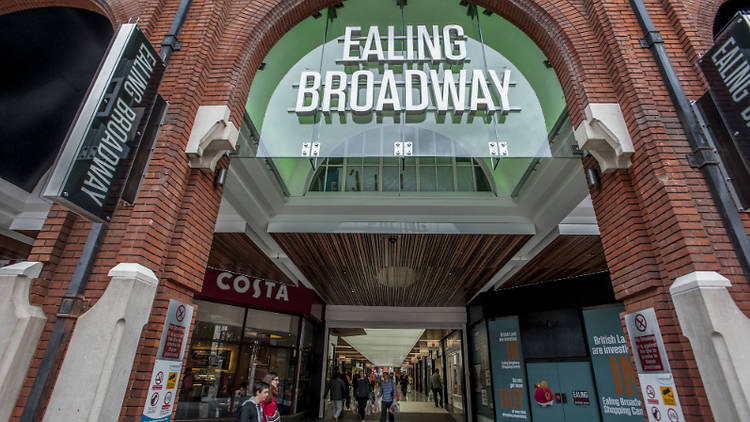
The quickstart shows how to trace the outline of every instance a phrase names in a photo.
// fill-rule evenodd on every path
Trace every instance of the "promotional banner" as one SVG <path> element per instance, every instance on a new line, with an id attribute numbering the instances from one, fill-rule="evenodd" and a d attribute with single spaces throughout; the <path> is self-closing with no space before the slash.
<path id="1" fill-rule="evenodd" d="M 152 373 L 147 396 L 142 415 L 141 422 L 170 422 L 179 384 L 182 362 L 187 343 L 188 335 L 194 310 L 193 306 L 174 300 L 170 300 L 158 350 L 157 356 Z"/>
<path id="2" fill-rule="evenodd" d="M 659 422 L 663 421 L 676 422 L 685 420 L 681 407 L 655 312 L 652 308 L 625 315 L 626 324 L 634 357 L 638 370 L 642 394 L 645 400 L 648 417 L 650 422 Z"/>
<path id="3" fill-rule="evenodd" d="M 627 342 L 620 321 L 620 314 L 625 310 L 623 306 L 612 306 L 583 309 L 583 315 L 587 339 L 603 422 L 631 422 L 643 420 L 643 412 L 641 398 L 636 386 L 636 372 L 631 363 Z"/>
<path id="4" fill-rule="evenodd" d="M 488 334 L 492 359 L 492 376 L 494 387 L 495 418 L 496 422 L 530 420 L 528 408 L 528 396 L 525 377 L 523 358 L 520 341 L 520 330 L 517 316 L 491 320 L 488 324 Z"/>
<path id="5" fill-rule="evenodd" d="M 472 390 L 477 417 L 480 422 L 490 422 L 494 420 L 494 403 L 492 399 L 493 393 L 490 362 L 487 329 L 486 323 L 482 321 L 471 328 L 471 342 L 472 346 L 471 351 L 473 365 Z"/>

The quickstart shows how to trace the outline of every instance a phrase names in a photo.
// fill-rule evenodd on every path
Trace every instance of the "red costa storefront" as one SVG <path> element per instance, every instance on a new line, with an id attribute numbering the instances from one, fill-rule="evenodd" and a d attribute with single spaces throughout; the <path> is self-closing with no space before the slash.
<path id="1" fill-rule="evenodd" d="M 275 281 L 209 268 L 206 272 L 202 291 L 195 296 L 194 303 L 196 307 L 195 325 L 188 353 L 176 416 L 176 420 L 185 420 L 234 418 L 238 407 L 248 397 L 247 388 L 249 381 L 260 381 L 271 371 L 280 377 L 278 401 L 280 411 L 285 420 L 295 420 L 318 405 L 309 397 L 318 397 L 320 369 L 312 364 L 323 361 L 315 358 L 314 343 L 322 327 L 323 303 L 314 291 L 304 286 L 288 285 Z"/>

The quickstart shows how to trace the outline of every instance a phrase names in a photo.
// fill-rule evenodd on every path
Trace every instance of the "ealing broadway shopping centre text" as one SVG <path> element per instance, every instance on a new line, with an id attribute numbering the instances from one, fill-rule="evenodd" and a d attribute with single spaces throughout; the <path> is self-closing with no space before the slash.
<path id="1" fill-rule="evenodd" d="M 405 36 L 396 36 L 394 26 L 387 26 L 387 36 L 383 39 L 377 26 L 370 26 L 366 37 L 361 37 L 361 27 L 356 26 L 346 27 L 343 39 L 343 56 L 337 63 L 348 66 L 375 62 L 386 65 L 378 82 L 374 70 L 360 69 L 349 74 L 339 70 L 326 71 L 323 75 L 316 71 L 303 71 L 300 76 L 296 104 L 294 111 L 298 116 L 312 115 L 319 110 L 326 114 L 333 112 L 343 114 L 350 111 L 358 115 L 387 111 L 404 111 L 411 114 L 420 114 L 432 109 L 441 115 L 451 110 L 455 116 L 467 111 L 472 113 L 482 110 L 490 114 L 496 111 L 506 114 L 511 111 L 520 111 L 519 107 L 511 107 L 509 99 L 511 69 L 504 69 L 499 76 L 495 69 L 459 70 L 456 75 L 448 66 L 438 66 L 440 71 L 427 67 L 443 63 L 450 65 L 460 65 L 467 62 L 467 38 L 462 27 L 458 25 L 446 25 L 441 30 L 438 26 L 406 25 Z M 390 65 L 403 65 L 403 81 L 396 81 L 396 75 Z M 374 89 L 378 84 L 377 95 Z M 402 41 L 398 47 L 396 41 Z"/>

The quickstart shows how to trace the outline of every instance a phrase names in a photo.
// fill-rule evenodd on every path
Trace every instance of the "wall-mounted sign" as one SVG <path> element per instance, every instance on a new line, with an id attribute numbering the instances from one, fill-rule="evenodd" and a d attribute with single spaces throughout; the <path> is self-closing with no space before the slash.
<path id="1" fill-rule="evenodd" d="M 663 421 L 676 422 L 685 420 L 681 407 L 655 312 L 652 307 L 638 312 L 624 315 L 636 364 L 638 369 L 642 395 L 645 401 L 647 415 L 650 422 L 658 422 Z"/>
<path id="2" fill-rule="evenodd" d="M 597 390 L 603 422 L 634 422 L 643 420 L 642 402 L 636 384 L 637 374 L 632 364 L 626 339 L 620 321 L 620 313 L 624 312 L 624 306 L 597 307 L 583 310 L 585 328 Z"/>
<path id="3" fill-rule="evenodd" d="M 492 363 L 492 375 L 495 392 L 494 396 L 495 408 L 495 421 L 500 422 L 529 420 L 528 401 L 523 355 L 520 340 L 520 329 L 517 317 L 508 317 L 489 321 L 488 326 L 488 333 Z"/>
<path id="4" fill-rule="evenodd" d="M 158 54 L 135 24 L 122 25 L 113 39 L 108 51 L 68 133 L 65 144 L 58 157 L 43 195 L 88 218 L 98 221 L 106 221 L 114 211 L 126 178 L 132 165 L 133 156 L 138 147 L 155 99 L 165 66 Z"/>
<path id="5" fill-rule="evenodd" d="M 302 285 L 295 286 L 282 283 L 276 281 L 208 268 L 205 273 L 202 291 L 195 297 L 269 310 L 308 315 L 322 321 L 322 312 L 323 304 L 314 291 Z"/>
<path id="6" fill-rule="evenodd" d="M 177 393 L 182 366 L 182 362 L 185 351 L 194 309 L 191 305 L 174 300 L 170 300 L 160 342 L 156 360 L 153 368 L 148 391 L 141 418 L 141 422 L 170 422 Z"/>

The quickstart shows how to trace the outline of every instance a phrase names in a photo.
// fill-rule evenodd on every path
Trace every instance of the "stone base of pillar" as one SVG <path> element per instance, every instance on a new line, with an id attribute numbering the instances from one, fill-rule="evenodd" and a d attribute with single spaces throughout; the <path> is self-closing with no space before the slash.
<path id="1" fill-rule="evenodd" d="M 68 349 L 44 416 L 44 421 L 117 421 L 119 416 L 142 330 L 148 320 L 159 280 L 152 271 L 142 265 L 131 263 L 120 263 L 108 273 L 112 278 L 105 292 L 92 308 L 78 318 Z"/>
<path id="2" fill-rule="evenodd" d="M 737 306 L 727 290 L 731 285 L 729 280 L 716 272 L 699 271 L 677 278 L 670 288 L 671 293 L 683 334 L 689 338 L 715 421 L 734 422 L 750 421 L 750 349 L 750 321 Z"/>
<path id="3" fill-rule="evenodd" d="M 7 421 L 11 415 L 46 322 L 46 316 L 40 306 L 34 306 L 29 303 L 29 291 L 32 280 L 38 277 L 42 269 L 42 262 L 24 262 L 0 268 L 0 289 L 4 294 L 0 296 L 0 399 L 0 421 Z"/>

